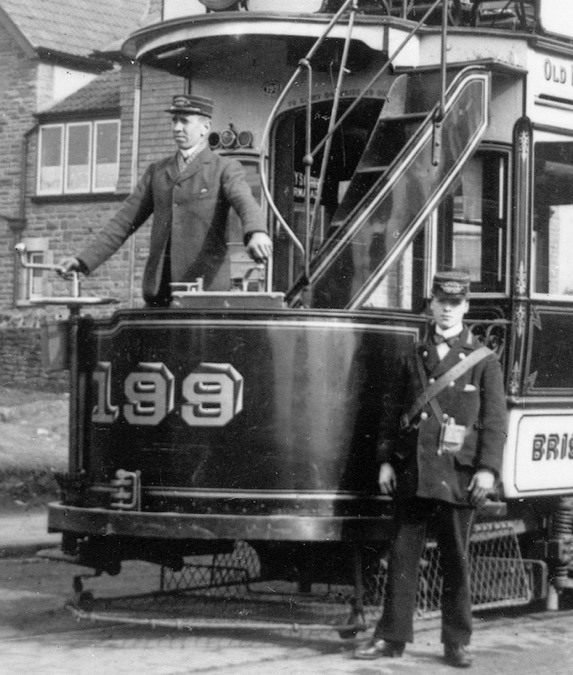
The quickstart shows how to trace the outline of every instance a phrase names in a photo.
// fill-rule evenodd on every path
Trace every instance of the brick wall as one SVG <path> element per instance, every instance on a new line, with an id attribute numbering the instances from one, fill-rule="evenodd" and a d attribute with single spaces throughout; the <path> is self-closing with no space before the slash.
<path id="1" fill-rule="evenodd" d="M 2 25 L 0 25 L 0 90 L 2 94 L 0 101 L 0 308 L 11 305 L 13 298 L 13 273 L 14 267 L 12 253 L 14 234 L 10 226 L 20 215 L 22 149 L 25 135 L 35 124 L 36 85 L 37 62 L 16 43 Z"/>
<path id="2" fill-rule="evenodd" d="M 119 189 L 129 193 L 133 182 L 142 175 L 149 163 L 156 161 L 174 152 L 175 148 L 172 137 L 169 114 L 160 115 L 169 104 L 173 95 L 185 91 L 185 84 L 183 79 L 144 66 L 141 72 L 142 96 L 140 116 L 139 145 L 137 152 L 137 176 L 132 178 L 133 105 L 135 84 L 138 78 L 138 67 L 126 65 L 122 69 L 121 100 L 122 112 L 121 164 L 120 169 Z M 131 244 L 128 243 L 85 281 L 85 289 L 98 289 L 98 294 L 117 296 L 118 291 L 125 290 L 120 297 L 123 306 L 128 305 L 127 293 L 129 280 L 126 275 L 122 286 L 113 285 L 113 279 L 121 276 L 122 271 L 127 272 L 130 244 L 133 248 L 134 256 L 134 274 L 133 283 L 134 301 L 132 306 L 142 306 L 141 285 L 144 267 L 148 252 L 149 224 L 140 229 L 132 238 Z"/>
<path id="3" fill-rule="evenodd" d="M 47 238 L 54 261 L 78 252 L 95 232 L 101 228 L 116 212 L 132 185 L 133 100 L 137 69 L 127 64 L 122 74 L 121 97 L 121 134 L 120 177 L 116 194 L 104 199 L 100 196 L 93 200 L 87 198 L 79 202 L 73 199 L 35 199 L 38 133 L 31 134 L 28 141 L 27 182 L 25 207 L 26 227 L 21 233 L 22 238 L 40 237 Z M 165 115 L 165 125 L 157 125 L 157 109 L 162 110 L 173 94 L 184 89 L 179 78 L 172 78 L 151 69 L 143 69 L 144 88 L 152 93 L 142 101 L 140 147 L 138 161 L 138 176 L 142 174 L 148 163 L 174 151 L 168 115 Z M 94 273 L 82 281 L 82 289 L 85 294 L 117 298 L 121 306 L 129 306 L 129 265 L 130 245 L 126 244 Z M 134 306 L 141 306 L 141 280 L 148 249 L 149 227 L 145 226 L 134 236 L 135 271 L 134 286 Z M 0 307 L 12 307 L 14 258 L 13 251 L 16 238 L 10 231 L 4 250 L 4 269 L 8 270 L 6 284 L 12 290 L 0 302 Z M 53 275 L 51 284 L 54 295 L 68 293 L 66 284 Z M 109 309 L 93 310 L 96 315 L 109 313 Z"/>
<path id="4" fill-rule="evenodd" d="M 48 77 L 50 69 L 40 69 L 34 54 L 15 41 L 0 24 L 0 84 L 3 94 L 0 104 L 0 381 L 58 389 L 67 377 L 42 372 L 38 325 L 23 325 L 28 321 L 2 323 L 1 312 L 15 312 L 23 317 L 29 316 L 31 310 L 21 307 L 15 310 L 17 268 L 13 246 L 22 238 L 46 238 L 54 261 L 79 251 L 93 233 L 103 226 L 119 207 L 132 186 L 133 109 L 135 84 L 139 68 L 127 62 L 122 67 L 120 176 L 116 194 L 103 198 L 78 200 L 66 198 L 37 199 L 35 195 L 38 136 L 35 117 L 42 91 L 51 84 L 40 81 L 44 71 Z M 174 94 L 186 91 L 183 79 L 145 67 L 142 71 L 144 93 L 141 110 L 140 146 L 137 159 L 137 176 L 141 175 L 148 164 L 174 151 L 169 115 L 165 114 L 165 124 L 158 123 L 158 111 L 164 110 Z M 149 228 L 147 224 L 133 237 L 134 279 L 131 287 L 129 276 L 131 247 L 128 243 L 94 273 L 82 281 L 82 293 L 117 298 L 120 307 L 141 306 L 141 280 L 148 249 Z M 55 295 L 69 294 L 69 286 L 54 274 L 50 274 L 51 292 Z M 89 313 L 95 316 L 111 314 L 119 305 L 90 308 Z M 24 206 L 24 230 L 16 227 Z"/>
<path id="5" fill-rule="evenodd" d="M 64 255 L 72 255 L 78 252 L 95 232 L 109 220 L 120 206 L 126 194 L 131 190 L 133 182 L 141 176 L 148 164 L 175 151 L 170 125 L 170 117 L 166 114 L 158 119 L 158 112 L 166 108 L 173 94 L 184 91 L 184 84 L 181 79 L 150 68 L 143 68 L 142 73 L 144 95 L 141 106 L 140 120 L 140 140 L 137 158 L 137 176 L 132 179 L 134 90 L 139 68 L 127 64 L 122 69 L 121 94 L 121 129 L 120 172 L 117 195 L 106 200 L 91 202 L 87 199 L 78 204 L 63 199 L 56 203 L 35 202 L 31 200 L 27 207 L 27 221 L 26 236 L 48 236 L 55 261 Z M 98 269 L 81 281 L 84 294 L 116 298 L 120 307 L 142 306 L 141 285 L 143 271 L 148 252 L 149 224 L 144 226 L 118 251 Z M 129 257 L 132 246 L 134 258 L 133 303 L 130 303 Z M 94 316 L 107 315 L 118 306 L 89 309 Z M 56 279 L 53 288 L 55 294 L 65 293 L 65 285 Z M 35 155 L 35 139 L 30 145 L 30 154 Z M 29 188 L 33 193 L 34 182 L 30 181 Z M 31 174 L 36 170 L 31 166 Z"/>

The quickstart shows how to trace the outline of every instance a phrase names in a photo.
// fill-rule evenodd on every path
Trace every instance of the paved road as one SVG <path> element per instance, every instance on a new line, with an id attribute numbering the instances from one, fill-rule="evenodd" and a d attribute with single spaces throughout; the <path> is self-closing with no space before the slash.
<path id="1" fill-rule="evenodd" d="M 211 675 L 372 675 L 423 673 L 439 675 L 455 672 L 440 661 L 439 626 L 435 620 L 418 622 L 416 641 L 400 660 L 365 662 L 351 659 L 353 641 L 344 641 L 332 633 L 297 635 L 287 632 L 258 631 L 247 632 L 205 630 L 183 631 L 78 621 L 63 605 L 71 594 L 71 578 L 81 570 L 72 566 L 30 558 L 21 560 L 0 559 L 0 672 L 12 675 L 79 675 L 101 673 L 119 675 L 181 675 L 189 673 Z M 470 672 L 476 675 L 569 675 L 573 670 L 573 610 L 567 609 L 556 613 L 507 610 L 504 614 L 477 616 L 473 650 L 477 660 Z M 157 583 L 157 567 L 133 562 L 117 578 L 103 577 L 85 584 L 99 594 L 126 593 L 155 588 Z"/>

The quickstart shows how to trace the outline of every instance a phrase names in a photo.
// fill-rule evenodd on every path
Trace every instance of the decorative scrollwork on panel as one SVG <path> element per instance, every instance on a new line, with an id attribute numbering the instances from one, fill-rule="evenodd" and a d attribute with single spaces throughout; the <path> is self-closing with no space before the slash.
<path id="1" fill-rule="evenodd" d="M 526 308 L 524 304 L 520 304 L 516 306 L 514 317 L 514 324 L 516 328 L 517 337 L 522 338 L 524 334 L 526 325 Z"/>
<path id="2" fill-rule="evenodd" d="M 533 391 L 535 387 L 535 383 L 538 375 L 538 371 L 533 371 L 535 372 L 530 373 L 527 378 L 525 384 L 525 393 L 529 393 Z"/>
<path id="3" fill-rule="evenodd" d="M 531 307 L 531 321 L 533 326 L 540 331 L 543 330 L 542 323 L 542 319 L 541 314 L 538 307 Z"/>
<path id="4" fill-rule="evenodd" d="M 510 375 L 508 387 L 508 390 L 511 395 L 516 395 L 519 393 L 519 389 L 521 376 L 521 369 L 518 362 L 516 361 L 513 366 Z"/>
<path id="5" fill-rule="evenodd" d="M 527 161 L 526 160 L 529 154 L 530 148 L 530 137 L 528 132 L 524 130 L 519 134 L 518 141 L 518 149 L 520 156 L 523 161 Z"/>
<path id="6" fill-rule="evenodd" d="M 524 261 L 522 259 L 518 266 L 515 279 L 515 287 L 517 295 L 524 295 L 527 290 L 527 279 L 525 269 Z"/>
<path id="7" fill-rule="evenodd" d="M 499 324 L 479 323 L 473 323 L 470 328 L 471 332 L 478 338 L 478 340 L 497 354 L 500 359 L 502 357 L 506 341 L 506 327 Z"/>

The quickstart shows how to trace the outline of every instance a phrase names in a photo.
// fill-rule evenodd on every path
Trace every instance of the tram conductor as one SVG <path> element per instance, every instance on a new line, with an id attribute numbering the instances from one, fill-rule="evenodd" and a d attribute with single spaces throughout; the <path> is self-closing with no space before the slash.
<path id="1" fill-rule="evenodd" d="M 429 529 L 433 532 L 439 549 L 442 574 L 441 635 L 446 663 L 455 667 L 469 667 L 473 660 L 468 648 L 472 631 L 471 599 L 468 555 L 469 537 L 475 510 L 494 489 L 500 472 L 507 425 L 507 416 L 501 367 L 494 353 L 480 344 L 464 324 L 463 319 L 469 308 L 470 276 L 461 269 L 435 274 L 430 305 L 433 317 L 428 323 L 425 339 L 414 344 L 402 359 L 396 406 L 381 422 L 378 450 L 380 463 L 379 484 L 382 492 L 394 496 L 396 508 L 394 536 L 391 547 L 383 612 L 370 641 L 355 650 L 354 657 L 360 659 L 402 656 L 406 643 L 413 641 L 413 624 L 420 562 Z"/>
<path id="2" fill-rule="evenodd" d="M 236 211 L 241 221 L 245 246 L 251 257 L 259 263 L 272 255 L 272 246 L 262 212 L 246 180 L 243 168 L 237 160 L 213 153 L 208 144 L 214 102 L 208 97 L 181 94 L 173 97 L 171 105 L 167 111 L 171 115 L 173 136 L 177 149 L 176 153 L 149 165 L 134 190 L 111 219 L 76 256 L 62 259 L 59 264 L 64 275 L 74 270 L 89 274 L 109 258 L 153 214 L 149 251 L 143 277 L 143 297 L 148 306 L 168 306 L 171 298 L 169 283 L 174 282 L 193 282 L 202 277 L 205 290 L 226 290 L 216 278 L 225 258 L 227 238 L 227 218 L 230 206 Z"/>

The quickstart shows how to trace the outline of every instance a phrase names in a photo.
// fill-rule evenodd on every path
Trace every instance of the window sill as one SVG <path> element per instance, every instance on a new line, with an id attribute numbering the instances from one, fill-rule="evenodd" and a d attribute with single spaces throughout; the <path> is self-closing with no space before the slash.
<path id="1" fill-rule="evenodd" d="M 14 307 L 18 309 L 42 309 L 42 306 L 34 302 L 30 299 L 19 299 L 14 302 Z"/>
<path id="2" fill-rule="evenodd" d="M 66 203 L 91 202 L 98 203 L 96 202 L 123 200 L 127 197 L 129 193 L 107 192 L 99 193 L 81 193 L 69 194 L 47 195 L 36 195 L 32 197 L 32 202 L 40 204 L 55 203 Z"/>

